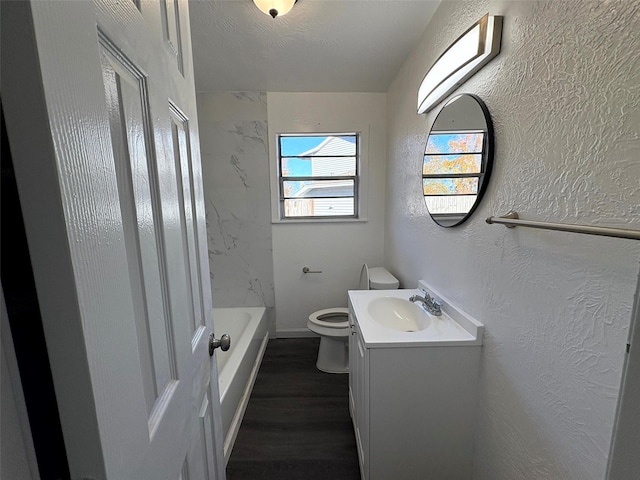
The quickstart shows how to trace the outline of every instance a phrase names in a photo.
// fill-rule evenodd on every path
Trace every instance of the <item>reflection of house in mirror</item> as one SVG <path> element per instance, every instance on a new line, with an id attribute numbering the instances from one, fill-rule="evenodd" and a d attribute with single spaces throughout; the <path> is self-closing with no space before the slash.
<path id="1" fill-rule="evenodd" d="M 351 216 L 355 215 L 354 200 L 356 188 L 354 178 L 356 174 L 356 136 L 329 136 L 317 146 L 299 154 L 298 158 L 303 159 L 310 162 L 310 175 L 313 179 L 298 182 L 297 188 L 292 189 L 285 204 L 285 217 Z"/>

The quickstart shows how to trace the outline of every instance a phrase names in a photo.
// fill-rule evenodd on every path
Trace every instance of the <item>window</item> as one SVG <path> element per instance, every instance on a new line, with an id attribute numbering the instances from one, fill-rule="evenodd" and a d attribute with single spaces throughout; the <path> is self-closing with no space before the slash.
<path id="1" fill-rule="evenodd" d="M 278 171 L 280 219 L 358 218 L 359 145 L 359 133 L 342 133 L 338 134 L 278 134 Z"/>

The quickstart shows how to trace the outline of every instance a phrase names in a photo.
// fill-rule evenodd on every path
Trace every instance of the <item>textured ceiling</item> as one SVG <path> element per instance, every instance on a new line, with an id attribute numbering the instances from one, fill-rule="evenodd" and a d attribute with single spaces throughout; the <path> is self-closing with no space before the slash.
<path id="1" fill-rule="evenodd" d="M 440 1 L 436 0 L 299 0 L 290 13 L 285 16 L 273 19 L 260 12 L 250 0 L 190 0 L 190 13 L 196 87 L 197 91 L 262 91 L 353 92 L 385 92 L 409 53 L 421 36 Z"/>

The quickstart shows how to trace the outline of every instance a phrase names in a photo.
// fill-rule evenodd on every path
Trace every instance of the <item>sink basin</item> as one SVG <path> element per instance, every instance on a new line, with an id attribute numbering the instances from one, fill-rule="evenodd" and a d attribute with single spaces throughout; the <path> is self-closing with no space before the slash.
<path id="1" fill-rule="evenodd" d="M 363 342 L 367 348 L 403 347 L 425 347 L 482 345 L 483 327 L 478 321 L 453 305 L 447 299 L 436 292 L 421 280 L 417 289 L 375 290 L 359 290 L 349 291 L 349 309 L 353 321 L 357 326 Z M 427 291 L 431 296 L 443 300 L 442 316 L 433 316 L 423 309 L 420 304 L 409 302 L 411 296 L 417 294 L 423 295 Z"/>
<path id="2" fill-rule="evenodd" d="M 408 332 L 415 332 L 424 330 L 430 326 L 431 322 L 430 316 L 415 304 L 403 298 L 391 297 L 380 297 L 371 300 L 368 305 L 368 313 L 373 320 L 379 324 L 386 327 L 397 331 Z"/>

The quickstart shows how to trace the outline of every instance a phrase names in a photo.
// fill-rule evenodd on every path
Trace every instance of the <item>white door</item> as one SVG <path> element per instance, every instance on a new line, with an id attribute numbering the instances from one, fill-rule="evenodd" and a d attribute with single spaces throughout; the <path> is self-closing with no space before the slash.
<path id="1" fill-rule="evenodd" d="M 187 0 L 151 0 L 37 1 L 2 3 L 2 96 L 12 148 L 63 431 L 72 478 L 120 480 L 225 479 L 215 358 L 208 353 L 208 337 L 213 331 L 200 163 Z"/>

